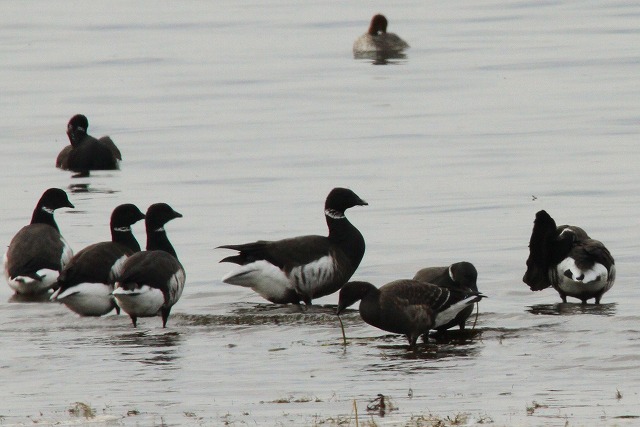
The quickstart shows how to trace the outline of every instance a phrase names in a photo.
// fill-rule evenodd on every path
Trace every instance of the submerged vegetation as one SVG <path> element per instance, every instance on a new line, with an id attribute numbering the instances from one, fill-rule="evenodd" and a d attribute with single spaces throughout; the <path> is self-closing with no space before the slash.
<path id="1" fill-rule="evenodd" d="M 96 412 L 94 408 L 87 404 L 82 402 L 75 402 L 72 407 L 68 409 L 69 414 L 75 417 L 82 417 L 88 419 L 95 418 Z"/>

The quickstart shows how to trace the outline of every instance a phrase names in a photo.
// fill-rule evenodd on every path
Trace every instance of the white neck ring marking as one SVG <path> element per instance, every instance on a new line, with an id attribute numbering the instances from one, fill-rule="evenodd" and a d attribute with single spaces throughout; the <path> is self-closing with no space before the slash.
<path id="1" fill-rule="evenodd" d="M 333 219 L 341 219 L 345 218 L 345 217 L 344 213 L 337 210 L 331 209 L 325 209 L 325 215 Z"/>

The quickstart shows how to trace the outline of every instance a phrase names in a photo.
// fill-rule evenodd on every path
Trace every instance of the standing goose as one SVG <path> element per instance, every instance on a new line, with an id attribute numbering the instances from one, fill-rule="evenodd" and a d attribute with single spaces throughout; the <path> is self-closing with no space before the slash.
<path id="1" fill-rule="evenodd" d="M 360 299 L 359 311 L 363 320 L 370 325 L 389 332 L 406 335 L 410 348 L 415 348 L 418 337 L 422 335 L 427 336 L 430 329 L 436 329 L 454 320 L 460 312 L 484 297 L 481 293 L 468 290 L 449 289 L 429 283 L 405 279 L 390 282 L 378 289 L 372 283 L 356 281 L 347 283 L 340 291 L 337 311 L 338 315 Z"/>
<path id="2" fill-rule="evenodd" d="M 419 270 L 415 275 L 413 279 L 419 281 L 431 283 L 449 289 L 456 289 L 464 292 L 469 291 L 478 292 L 477 283 L 477 271 L 474 265 L 468 262 L 458 262 L 446 267 L 430 267 Z M 471 305 L 460 312 L 452 321 L 437 328 L 440 333 L 457 325 L 462 331 L 465 327 L 465 323 L 473 311 L 473 306 Z"/>
<path id="3" fill-rule="evenodd" d="M 298 304 L 302 301 L 309 306 L 312 300 L 338 291 L 351 277 L 362 260 L 365 250 L 364 236 L 346 219 L 345 212 L 350 207 L 368 204 L 351 190 L 344 188 L 334 188 L 327 197 L 324 210 L 329 232 L 328 237 L 313 235 L 302 236 L 276 241 L 265 241 L 236 245 L 224 245 L 219 247 L 239 251 L 238 255 L 226 257 L 220 262 L 232 262 L 242 266 L 223 277 L 222 281 L 229 284 L 252 288 L 256 292 L 266 299 L 274 303 L 285 304 L 289 303 Z"/>
<path id="4" fill-rule="evenodd" d="M 94 138 L 87 133 L 88 127 L 88 120 L 86 116 L 79 114 L 72 117 L 68 123 L 67 128 L 67 134 L 71 145 L 65 147 L 59 154 L 56 160 L 56 167 L 65 170 L 70 170 L 79 173 L 75 176 L 87 176 L 91 170 L 113 170 L 118 169 L 120 160 L 122 159 L 121 154 L 111 138 L 108 136 L 104 136 L 99 139 Z"/>
<path id="5" fill-rule="evenodd" d="M 172 307 L 179 299 L 183 291 L 185 280 L 185 271 L 178 259 L 176 253 L 167 236 L 164 228 L 165 224 L 175 218 L 183 217 L 166 203 L 157 203 L 150 206 L 146 212 L 145 225 L 147 236 L 146 251 L 138 252 L 126 259 L 116 282 L 113 294 L 118 304 L 130 317 L 135 328 L 139 317 L 153 317 L 161 313 L 164 329 Z"/>
<path id="6" fill-rule="evenodd" d="M 114 281 L 127 258 L 134 253 L 140 251 L 140 247 L 131 230 L 131 226 L 146 216 L 133 204 L 122 204 L 114 209 L 110 218 L 111 241 L 92 244 L 78 252 L 71 260 L 60 274 L 58 278 L 59 289 L 51 296 L 51 300 L 61 302 L 73 311 L 83 316 L 101 316 L 110 312 L 115 308 L 119 311 L 112 294 Z"/>
<path id="7" fill-rule="evenodd" d="M 377 14 L 372 17 L 368 31 L 356 39 L 353 45 L 353 52 L 356 57 L 363 54 L 372 53 L 385 53 L 389 54 L 401 52 L 409 47 L 408 43 L 403 40 L 394 33 L 387 32 L 387 28 L 388 22 L 385 16 L 381 14 Z"/>
<path id="8" fill-rule="evenodd" d="M 585 305 L 589 299 L 595 298 L 595 304 L 599 304 L 603 294 L 613 287 L 615 276 L 615 270 L 614 259 L 607 249 L 600 241 L 591 239 L 583 229 L 579 227 L 567 225 L 556 226 L 555 222 L 546 211 L 540 210 L 536 215 L 529 245 L 529 256 L 526 262 L 527 268 L 522 281 L 527 284 L 532 291 L 542 290 L 551 286 L 558 292 L 563 302 L 567 303 L 567 296 L 579 299 Z"/>
<path id="9" fill-rule="evenodd" d="M 59 273 L 73 256 L 73 252 L 66 241 L 60 233 L 54 218 L 54 210 L 64 207 L 74 208 L 64 190 L 51 188 L 44 192 L 33 212 L 31 223 L 20 230 L 12 239 L 4 256 L 4 268 L 5 276 L 9 285 L 17 294 L 34 295 L 48 291 L 56 283 Z"/>

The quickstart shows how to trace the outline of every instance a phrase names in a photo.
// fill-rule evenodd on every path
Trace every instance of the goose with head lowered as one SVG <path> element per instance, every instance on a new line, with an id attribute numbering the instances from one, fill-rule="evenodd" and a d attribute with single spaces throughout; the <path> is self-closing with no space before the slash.
<path id="1" fill-rule="evenodd" d="M 616 271 L 613 257 L 603 243 L 590 237 L 582 228 L 569 225 L 556 226 L 554 219 L 545 211 L 541 210 L 536 215 L 529 245 L 529 256 L 526 262 L 527 268 L 522 281 L 529 286 L 532 291 L 536 291 L 552 287 L 558 292 L 563 302 L 567 303 L 567 297 L 577 298 L 585 305 L 589 299 L 595 299 L 595 304 L 599 304 L 604 293 L 608 291 L 614 284 Z"/>
<path id="2" fill-rule="evenodd" d="M 31 223 L 20 230 L 12 239 L 4 256 L 4 271 L 8 284 L 17 294 L 26 295 L 34 295 L 44 293 L 53 287 L 56 283 L 59 273 L 74 255 L 69 245 L 60 233 L 58 226 L 54 218 L 54 210 L 65 207 L 74 208 L 65 191 L 57 188 L 50 188 L 44 192 L 33 212 Z"/>
<path id="3" fill-rule="evenodd" d="M 101 316 L 110 312 L 115 308 L 119 312 L 112 293 L 114 289 L 113 284 L 125 260 L 134 253 L 140 251 L 140 247 L 131 230 L 131 226 L 140 220 L 144 219 L 145 215 L 134 204 L 121 204 L 113 210 L 110 221 L 111 241 L 96 243 L 89 246 L 76 253 L 60 274 L 58 278 L 58 288 L 51 297 L 51 300 L 62 303 L 75 312 L 83 316 Z"/>
<path id="4" fill-rule="evenodd" d="M 137 327 L 137 318 L 142 317 L 154 317 L 160 314 L 165 329 L 172 306 L 180 299 L 185 283 L 185 271 L 178 259 L 175 251 L 167 236 L 164 225 L 173 219 L 183 217 L 166 203 L 157 203 L 150 206 L 146 212 L 145 225 L 147 236 L 146 251 L 137 252 L 126 259 L 116 280 L 115 287 L 113 294 L 119 307 L 130 316 L 134 327 Z"/>
<path id="5" fill-rule="evenodd" d="M 274 303 L 285 304 L 290 303 L 298 304 L 302 301 L 309 306 L 314 299 L 331 294 L 339 290 L 351 277 L 361 262 L 365 251 L 365 242 L 363 236 L 346 218 L 345 211 L 353 206 L 368 205 L 350 189 L 342 188 L 334 188 L 326 198 L 324 212 L 329 231 L 328 236 L 310 235 L 291 238 L 275 241 L 261 241 L 237 245 L 224 245 L 219 247 L 235 250 L 240 254 L 223 258 L 220 262 L 232 262 L 242 266 L 223 277 L 222 281 L 229 284 L 251 288 L 266 299 Z"/>
<path id="6" fill-rule="evenodd" d="M 87 117 L 81 114 L 77 114 L 70 119 L 67 126 L 67 133 L 70 143 L 58 155 L 56 161 L 56 167 L 65 170 L 73 171 L 79 173 L 75 176 L 87 176 L 91 170 L 114 170 L 119 168 L 119 163 L 122 159 L 121 153 L 113 141 L 108 135 L 97 139 L 87 133 L 88 129 L 88 121 Z"/>
<path id="7" fill-rule="evenodd" d="M 452 264 L 450 266 L 432 267 L 423 268 L 416 273 L 413 279 L 419 281 L 431 283 L 449 289 L 455 289 L 464 292 L 478 292 L 477 283 L 478 272 L 472 263 L 463 261 Z M 463 310 L 451 321 L 436 328 L 440 333 L 457 325 L 462 331 L 465 327 L 466 321 L 473 312 L 473 306 L 471 305 Z"/>
<path id="8" fill-rule="evenodd" d="M 357 281 L 349 282 L 342 287 L 339 294 L 339 301 L 336 314 L 340 315 L 346 308 L 360 300 L 359 311 L 362 318 L 368 324 L 388 332 L 405 335 L 409 342 L 409 349 L 416 348 L 417 339 L 423 334 L 426 338 L 430 330 L 438 328 L 454 320 L 459 313 L 484 297 L 481 293 L 468 290 L 449 289 L 432 284 L 415 280 L 404 279 L 390 282 L 379 288 L 368 282 Z"/>

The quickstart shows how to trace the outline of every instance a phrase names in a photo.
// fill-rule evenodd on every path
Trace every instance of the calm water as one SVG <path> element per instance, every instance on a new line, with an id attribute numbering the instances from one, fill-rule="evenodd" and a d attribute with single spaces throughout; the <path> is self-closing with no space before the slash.
<path id="1" fill-rule="evenodd" d="M 0 178 L 4 189 L 0 211 L 0 240 L 5 245 L 28 220 L 41 193 L 52 185 L 70 190 L 76 209 L 57 212 L 58 225 L 75 250 L 108 238 L 108 218 L 115 205 L 131 201 L 144 209 L 153 202 L 166 201 L 185 216 L 166 227 L 187 272 L 187 286 L 164 331 L 159 319 L 143 319 L 135 330 L 126 315 L 84 320 L 58 304 L 15 302 L 7 285 L 0 286 L 0 425 L 82 422 L 68 410 L 81 401 L 95 410 L 94 421 L 115 425 L 305 425 L 355 420 L 354 401 L 360 420 L 400 426 L 430 414 L 444 418 L 467 413 L 469 423 L 492 420 L 497 425 L 635 425 L 640 423 L 640 302 L 637 291 L 640 202 L 640 83 L 640 4 L 634 1 L 586 2 L 541 1 L 379 2 L 301 3 L 287 0 L 275 2 L 58 2 L 6 1 L 0 15 Z M 490 297 L 482 302 L 475 335 L 426 345 L 419 354 L 407 352 L 405 338 L 386 334 L 362 323 L 355 311 L 344 317 L 349 344 L 345 349 L 332 307 L 338 296 L 327 296 L 307 311 L 270 305 L 250 291 L 220 283 L 231 266 L 217 262 L 229 252 L 213 249 L 220 244 L 326 233 L 322 209 L 325 196 L 333 186 L 350 187 L 370 203 L 347 212 L 367 241 L 367 253 L 354 277 L 378 284 L 411 276 L 422 267 L 469 260 L 479 268 L 479 288 Z M 600 307 L 560 304 L 553 290 L 534 294 L 521 282 L 533 218 L 538 209 L 546 209 L 558 222 L 579 225 L 609 246 L 618 267 L 617 282 Z M 76 112 L 88 115 L 93 136 L 110 134 L 123 152 L 122 170 L 77 180 L 53 167 L 57 152 L 66 144 L 65 123 Z M 412 45 L 406 57 L 381 66 L 352 58 L 351 45 L 377 11 L 388 15 L 390 27 Z M 395 408 L 382 417 L 365 409 L 379 392 L 389 397 Z M 138 240 L 145 241 L 143 224 L 135 225 Z"/>

